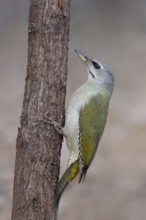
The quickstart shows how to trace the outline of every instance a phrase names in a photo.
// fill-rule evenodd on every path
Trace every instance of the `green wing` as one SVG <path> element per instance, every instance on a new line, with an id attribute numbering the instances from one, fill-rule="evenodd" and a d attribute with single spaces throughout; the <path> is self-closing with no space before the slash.
<path id="1" fill-rule="evenodd" d="M 98 145 L 99 142 L 103 133 L 104 128 L 106 123 L 108 108 L 109 99 L 106 97 L 99 94 L 99 95 L 90 99 L 90 100 L 84 107 L 81 111 L 79 117 L 79 157 L 80 171 L 80 175 L 79 182 L 84 180 L 87 170 L 91 163 L 95 155 Z"/>

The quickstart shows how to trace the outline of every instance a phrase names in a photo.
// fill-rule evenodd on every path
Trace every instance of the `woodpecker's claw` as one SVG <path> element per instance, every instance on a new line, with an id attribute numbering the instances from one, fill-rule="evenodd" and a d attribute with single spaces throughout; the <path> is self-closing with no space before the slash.
<path id="1" fill-rule="evenodd" d="M 63 129 L 63 128 L 59 123 L 48 117 L 45 117 L 44 121 L 43 119 L 44 122 L 49 124 L 53 126 L 56 131 L 61 135 L 64 135 L 65 136 Z"/>

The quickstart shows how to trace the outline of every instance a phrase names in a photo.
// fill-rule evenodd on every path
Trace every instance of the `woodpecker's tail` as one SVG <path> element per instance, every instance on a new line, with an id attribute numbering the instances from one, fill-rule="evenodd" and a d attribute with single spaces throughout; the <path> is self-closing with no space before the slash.
<path id="1" fill-rule="evenodd" d="M 55 207 L 58 209 L 60 199 L 64 191 L 70 182 L 76 177 L 79 172 L 79 162 L 78 160 L 76 161 L 72 164 L 70 165 L 61 178 L 57 186 L 56 192 L 55 195 Z"/>
<path id="2" fill-rule="evenodd" d="M 81 171 L 79 177 L 79 183 L 84 182 L 88 168 L 89 167 L 85 167 L 81 168 Z"/>

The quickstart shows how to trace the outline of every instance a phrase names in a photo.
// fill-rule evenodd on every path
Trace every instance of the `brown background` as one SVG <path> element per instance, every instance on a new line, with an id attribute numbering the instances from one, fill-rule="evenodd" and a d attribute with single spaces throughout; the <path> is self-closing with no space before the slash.
<path id="1" fill-rule="evenodd" d="M 67 100 L 75 89 L 85 81 L 87 76 L 86 72 L 80 61 L 72 49 L 77 48 L 87 55 L 100 60 L 110 66 L 114 73 L 115 79 L 115 87 L 113 96 L 111 101 L 108 122 L 98 151 L 95 159 L 87 174 L 86 181 L 82 184 L 78 185 L 76 181 L 70 186 L 63 196 L 60 203 L 59 216 L 60 220 L 68 219 L 73 220 L 87 220 L 91 219 L 98 220 L 144 220 L 146 217 L 146 21 L 146 1 L 140 0 L 115 0 L 111 1 L 107 0 L 72 0 L 70 40 L 68 85 Z M 0 123 L 0 219 L 6 220 L 10 219 L 12 202 L 13 174 L 14 170 L 15 148 L 15 142 L 22 105 L 24 86 L 24 82 L 26 71 L 27 49 L 27 22 L 29 2 L 21 0 L 2 0 L 0 10 Z M 67 161 L 67 153 L 65 147 L 63 147 L 62 154 L 62 172 L 65 169 Z"/>

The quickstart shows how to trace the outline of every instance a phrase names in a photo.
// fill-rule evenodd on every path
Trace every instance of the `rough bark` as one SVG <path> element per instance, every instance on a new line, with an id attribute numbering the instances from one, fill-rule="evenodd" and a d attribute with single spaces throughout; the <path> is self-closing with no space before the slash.
<path id="1" fill-rule="evenodd" d="M 69 34 L 70 0 L 30 0 L 30 6 L 28 28 L 28 60 L 26 81 L 23 106 L 20 124 L 18 132 L 16 147 L 16 155 L 13 200 L 12 220 L 52 220 L 56 219 L 56 211 L 53 207 L 54 196 L 54 192 L 58 179 L 59 173 L 60 153 L 62 138 L 54 129 L 53 127 L 43 121 L 46 114 L 50 117 L 62 124 L 64 120 L 64 111 L 67 75 L 67 59 Z"/>

